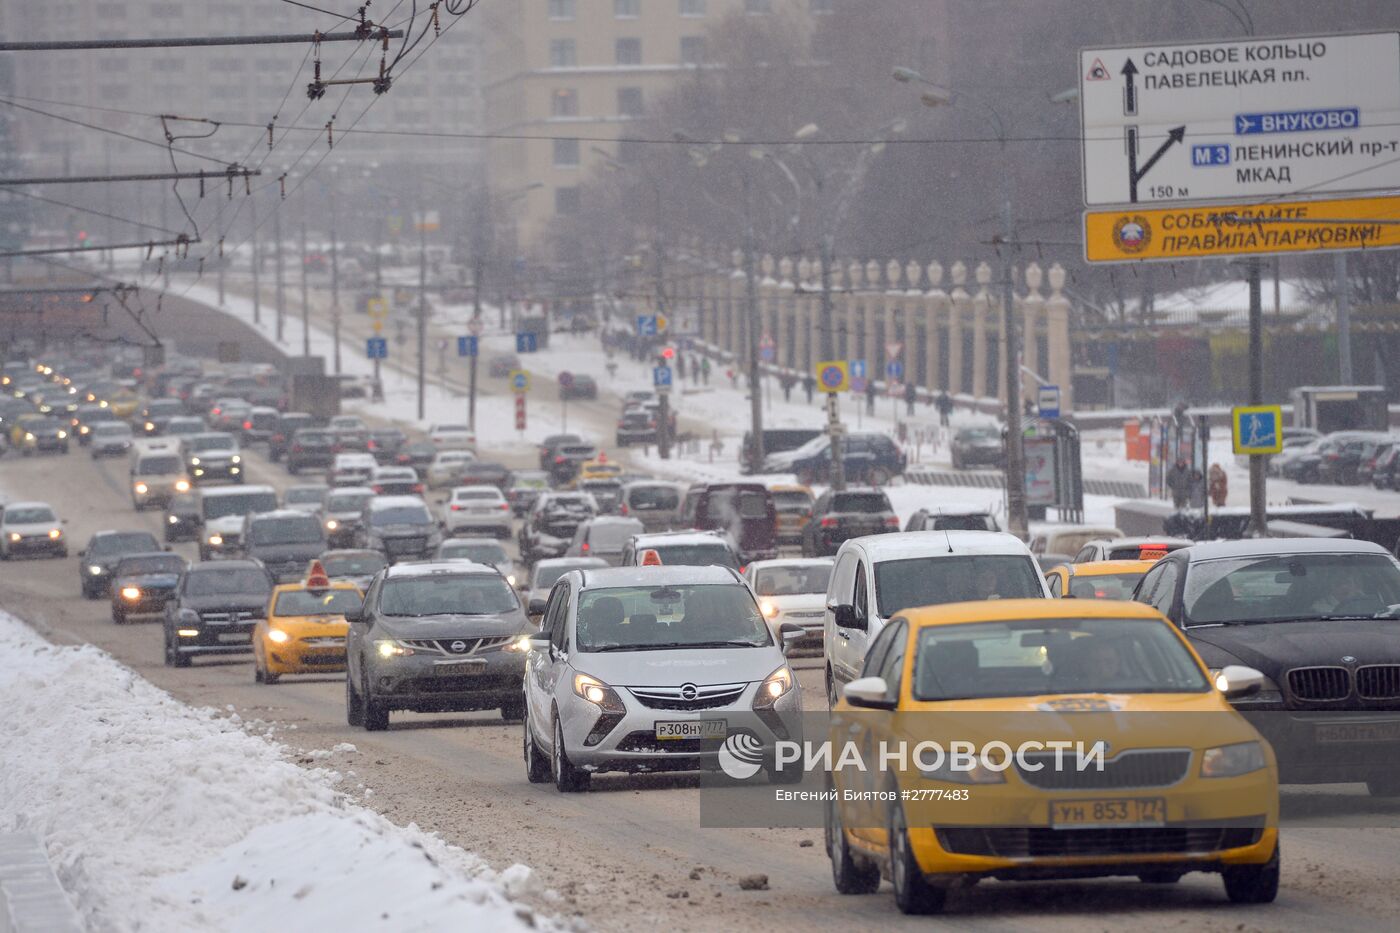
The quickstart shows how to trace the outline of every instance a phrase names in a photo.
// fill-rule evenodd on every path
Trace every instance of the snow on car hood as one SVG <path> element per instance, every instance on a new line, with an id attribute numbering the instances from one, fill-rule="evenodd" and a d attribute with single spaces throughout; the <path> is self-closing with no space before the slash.
<path id="1" fill-rule="evenodd" d="M 689 682 L 699 686 L 762 681 L 785 661 L 781 651 L 775 645 L 761 648 L 717 648 L 577 653 L 570 658 L 576 668 L 611 685 L 630 687 L 680 686 Z"/>

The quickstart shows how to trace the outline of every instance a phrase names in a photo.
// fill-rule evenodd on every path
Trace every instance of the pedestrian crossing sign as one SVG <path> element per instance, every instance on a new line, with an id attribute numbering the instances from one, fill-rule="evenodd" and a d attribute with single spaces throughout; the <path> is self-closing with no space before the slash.
<path id="1" fill-rule="evenodd" d="M 1265 406 L 1236 407 L 1232 409 L 1232 426 L 1233 452 L 1238 455 L 1261 455 L 1276 454 L 1282 451 L 1282 411 L 1279 405 Z"/>

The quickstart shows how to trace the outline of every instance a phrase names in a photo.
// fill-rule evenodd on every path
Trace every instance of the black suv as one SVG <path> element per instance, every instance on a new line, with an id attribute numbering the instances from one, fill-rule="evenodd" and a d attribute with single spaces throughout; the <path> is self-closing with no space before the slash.
<path id="1" fill-rule="evenodd" d="M 843 466 L 847 482 L 866 483 L 877 486 L 884 485 L 890 478 L 903 474 L 907 463 L 905 454 L 887 435 L 871 432 L 853 432 L 843 436 Z M 765 464 L 764 472 L 793 472 L 797 477 L 800 484 L 807 485 L 830 482 L 832 460 L 829 439 L 823 436 L 788 454 L 779 454 L 769 459 L 778 464 Z"/>
<path id="2" fill-rule="evenodd" d="M 425 712 L 500 709 L 504 719 L 520 719 L 523 707 L 523 682 L 529 635 L 535 633 L 513 588 L 494 568 L 460 562 L 403 565 L 382 570 L 370 585 L 361 608 L 345 613 L 348 622 L 346 695 L 347 723 L 373 731 L 387 729 L 391 709 Z"/>
<path id="3" fill-rule="evenodd" d="M 301 428 L 293 434 L 286 452 L 286 468 L 291 475 L 298 475 L 304 468 L 329 469 L 335 459 L 336 445 L 335 435 L 328 430 L 320 428 Z"/>
<path id="4" fill-rule="evenodd" d="M 851 538 L 899 531 L 899 521 L 886 494 L 879 489 L 849 489 L 841 492 L 829 491 L 819 497 L 814 505 L 811 518 L 803 529 L 802 553 L 804 557 L 813 557 L 835 555 L 843 542 Z"/>
<path id="5" fill-rule="evenodd" d="M 273 585 L 272 578 L 260 563 L 250 560 L 221 560 L 199 562 L 190 567 L 181 578 L 174 597 L 166 604 L 164 619 L 164 658 L 167 666 L 188 667 L 194 656 L 250 653 L 252 632 L 258 620 L 264 617 Z"/>
<path id="6" fill-rule="evenodd" d="M 426 559 L 434 553 L 441 542 L 441 532 L 438 524 L 421 498 L 415 496 L 377 496 L 370 500 L 362 513 L 360 529 L 360 546 L 380 551 L 391 561 L 414 559 Z"/>
<path id="7" fill-rule="evenodd" d="M 309 563 L 327 549 L 327 540 L 321 519 L 316 515 L 285 509 L 269 512 L 246 515 L 239 541 L 242 556 L 259 561 L 279 583 L 294 582 L 305 577 Z"/>
<path id="8" fill-rule="evenodd" d="M 280 415 L 268 440 L 269 458 L 274 462 L 280 461 L 287 453 L 291 445 L 293 437 L 297 431 L 315 426 L 315 420 L 312 415 L 302 412 L 287 412 Z"/>
<path id="9" fill-rule="evenodd" d="M 78 553 L 81 594 L 86 599 L 96 599 L 107 595 L 113 579 L 113 571 L 122 558 L 128 555 L 161 551 L 162 547 L 153 534 L 145 531 L 129 531 L 107 530 L 94 533 L 85 548 Z"/>

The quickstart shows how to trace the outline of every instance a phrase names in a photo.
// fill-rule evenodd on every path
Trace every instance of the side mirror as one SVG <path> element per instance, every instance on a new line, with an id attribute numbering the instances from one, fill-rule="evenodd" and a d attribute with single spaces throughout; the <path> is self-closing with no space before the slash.
<path id="1" fill-rule="evenodd" d="M 360 624 L 364 622 L 363 606 L 349 608 L 345 611 L 344 616 L 346 622 L 352 625 Z"/>
<path id="2" fill-rule="evenodd" d="M 843 690 L 843 696 L 850 705 L 858 708 L 880 710 L 891 710 L 895 708 L 896 701 L 888 697 L 889 690 L 885 679 L 876 676 L 857 679 L 846 685 Z"/>
<path id="3" fill-rule="evenodd" d="M 868 626 L 864 617 L 858 615 L 853 605 L 835 605 L 828 607 L 833 613 L 835 625 L 839 628 L 844 628 L 862 630 L 866 630 Z"/>
<path id="4" fill-rule="evenodd" d="M 1215 677 L 1215 686 L 1229 701 L 1254 695 L 1261 691 L 1265 678 L 1264 674 L 1256 669 L 1239 665 L 1229 665 L 1220 670 Z"/>
<path id="5" fill-rule="evenodd" d="M 527 611 L 529 615 L 543 615 L 547 605 L 547 600 L 539 598 L 533 598 L 528 601 Z"/>
<path id="6" fill-rule="evenodd" d="M 785 622 L 779 626 L 779 634 L 783 651 L 785 655 L 805 636 L 806 632 L 802 627 L 793 623 Z"/>

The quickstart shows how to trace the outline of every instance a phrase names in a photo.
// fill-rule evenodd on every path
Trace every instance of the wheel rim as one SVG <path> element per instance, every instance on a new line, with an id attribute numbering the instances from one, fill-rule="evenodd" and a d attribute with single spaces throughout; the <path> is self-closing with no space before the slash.
<path id="1" fill-rule="evenodd" d="M 523 744 L 523 753 L 526 766 L 528 772 L 534 774 L 536 770 L 535 764 L 533 743 L 531 737 L 528 712 L 522 718 Z"/>
<path id="2" fill-rule="evenodd" d="M 891 824 L 892 870 L 893 882 L 901 891 L 907 887 L 907 839 L 903 823 L 902 812 L 896 803 L 895 812 Z"/>
<path id="3" fill-rule="evenodd" d="M 556 727 L 554 733 L 554 745 L 551 758 L 551 770 L 556 783 L 562 783 L 563 776 L 562 757 L 562 729 L 556 719 Z"/>

